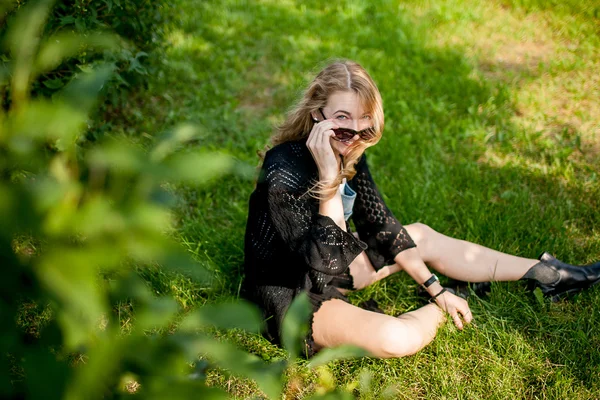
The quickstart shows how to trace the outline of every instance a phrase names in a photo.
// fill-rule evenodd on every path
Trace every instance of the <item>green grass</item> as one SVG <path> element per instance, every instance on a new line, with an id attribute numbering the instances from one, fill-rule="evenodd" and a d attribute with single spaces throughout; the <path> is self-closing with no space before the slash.
<path id="1" fill-rule="evenodd" d="M 200 146 L 226 151 L 250 167 L 258 164 L 256 153 L 267 143 L 273 124 L 280 122 L 308 80 L 331 58 L 342 57 L 357 60 L 371 73 L 383 95 L 387 126 L 381 144 L 370 150 L 371 169 L 392 210 L 403 223 L 424 222 L 442 233 L 529 258 L 547 250 L 567 261 L 583 263 L 600 258 L 600 107 L 598 2 L 490 1 L 469 0 L 406 2 L 387 1 L 303 2 L 289 1 L 177 1 L 177 5 L 159 73 L 151 77 L 148 89 L 131 99 L 131 106 L 114 125 L 144 145 L 162 130 L 181 122 L 199 123 L 204 132 Z M 366 359 L 330 363 L 328 370 L 310 371 L 301 364 L 291 373 L 286 398 L 300 398 L 333 382 L 356 386 L 362 398 L 376 398 L 389 389 L 395 398 L 598 398 L 600 390 L 599 288 L 558 303 L 540 302 L 519 283 L 497 283 L 488 298 L 470 300 L 476 322 L 462 333 L 447 323 L 430 346 L 413 357 L 391 360 Z M 234 175 L 198 190 L 192 187 L 181 188 L 182 200 L 176 211 L 176 235 L 188 250 L 215 272 L 215 283 L 210 289 L 157 272 L 146 275 L 160 293 L 174 293 L 185 308 L 237 297 L 242 275 L 243 241 L 248 199 L 255 181 Z M 352 296 L 357 300 L 374 297 L 389 314 L 396 314 L 420 307 L 414 282 L 400 274 Z M 221 334 L 268 360 L 284 353 L 261 337 L 236 332 Z M 228 389 L 237 399 L 259 394 L 254 384 L 213 371 L 208 381 Z"/>

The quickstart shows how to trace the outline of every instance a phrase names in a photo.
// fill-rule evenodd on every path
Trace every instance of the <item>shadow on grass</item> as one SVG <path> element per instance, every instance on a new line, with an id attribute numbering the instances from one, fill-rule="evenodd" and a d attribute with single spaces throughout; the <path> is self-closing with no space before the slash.
<path id="1" fill-rule="evenodd" d="M 370 150 L 370 161 L 375 176 L 390 206 L 405 223 L 420 221 L 447 235 L 474 241 L 502 251 L 533 258 L 545 249 L 568 261 L 584 263 L 600 256 L 599 213 L 600 191 L 591 179 L 591 170 L 577 171 L 584 181 L 571 176 L 568 155 L 556 144 L 543 144 L 535 132 L 525 132 L 511 122 L 510 116 L 515 112 L 508 85 L 483 79 L 458 49 L 427 46 L 426 25 L 413 24 L 395 3 L 383 1 L 362 6 L 352 3 L 341 5 L 318 2 L 286 3 L 267 1 L 260 3 L 230 1 L 218 5 L 207 2 L 182 4 L 182 16 L 164 64 L 172 72 L 161 77 L 161 86 L 178 107 L 174 120 L 199 122 L 207 132 L 202 145 L 223 149 L 253 165 L 259 160 L 254 154 L 266 144 L 273 124 L 281 120 L 301 89 L 327 59 L 339 56 L 357 60 L 374 76 L 385 100 L 387 127 L 381 144 Z M 184 201 L 178 211 L 180 237 L 198 258 L 212 262 L 221 283 L 214 291 L 201 294 L 205 301 L 236 295 L 242 278 L 243 240 L 248 198 L 254 186 L 253 181 L 230 176 L 199 191 L 191 187 L 181 191 Z M 587 335 L 598 327 L 596 322 L 583 323 L 577 316 L 594 312 L 592 305 L 598 301 L 597 290 L 591 295 L 582 295 L 578 301 L 539 310 L 548 326 L 529 336 L 532 315 L 520 313 L 500 296 L 491 297 L 490 303 L 507 322 L 506 329 L 517 333 L 552 363 L 574 367 L 569 373 L 597 387 L 597 375 L 589 375 L 600 359 L 597 341 Z M 566 341 L 580 332 L 587 337 L 576 346 L 546 347 L 557 338 Z M 506 284 L 508 289 L 520 287 L 516 284 Z M 495 155 L 502 156 L 500 161 L 489 158 Z"/>

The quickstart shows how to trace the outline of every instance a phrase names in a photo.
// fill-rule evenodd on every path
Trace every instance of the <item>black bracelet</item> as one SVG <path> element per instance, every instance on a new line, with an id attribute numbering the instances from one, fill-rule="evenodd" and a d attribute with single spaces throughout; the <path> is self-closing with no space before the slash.
<path id="1" fill-rule="evenodd" d="M 432 285 L 435 281 L 439 281 L 438 277 L 434 274 L 432 274 L 432 276 L 421 285 L 425 288 L 427 288 Z"/>
<path id="2" fill-rule="evenodd" d="M 440 292 L 433 296 L 429 299 L 429 303 L 434 303 L 437 298 L 438 297 L 447 291 L 447 289 L 446 288 L 442 288 L 442 290 Z"/>

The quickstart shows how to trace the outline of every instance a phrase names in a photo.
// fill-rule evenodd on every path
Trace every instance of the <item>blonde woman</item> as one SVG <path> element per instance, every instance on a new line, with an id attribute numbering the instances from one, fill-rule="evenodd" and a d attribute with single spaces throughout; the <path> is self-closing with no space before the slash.
<path id="1" fill-rule="evenodd" d="M 314 308 L 305 350 L 308 357 L 321 348 L 347 344 L 361 346 L 377 357 L 399 357 L 413 354 L 431 342 L 447 313 L 459 329 L 472 321 L 473 316 L 466 300 L 445 289 L 428 267 L 450 278 L 472 282 L 530 280 L 540 287 L 545 295 L 556 296 L 581 290 L 600 281 L 600 262 L 582 268 L 565 264 L 545 253 L 537 260 L 512 256 L 471 243 L 446 236 L 421 223 L 403 226 L 386 206 L 370 174 L 365 150 L 378 142 L 383 132 L 384 118 L 381 96 L 373 80 L 359 64 L 344 60 L 329 65 L 318 74 L 272 138 L 273 148 L 266 153 L 256 188 L 251 196 L 245 242 L 245 295 L 260 306 L 267 322 L 267 337 L 278 343 L 282 319 L 293 298 L 301 292 L 307 293 Z M 429 304 L 411 312 L 395 317 L 349 304 L 344 291 L 361 289 L 398 271 L 405 271 L 432 296 Z M 353 220 L 357 235 L 349 231 L 348 218 Z"/>

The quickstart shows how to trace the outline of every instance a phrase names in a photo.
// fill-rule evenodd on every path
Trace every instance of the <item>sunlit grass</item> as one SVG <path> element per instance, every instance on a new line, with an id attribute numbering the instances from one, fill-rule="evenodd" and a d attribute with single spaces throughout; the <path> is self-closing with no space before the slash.
<path id="1" fill-rule="evenodd" d="M 259 162 L 256 152 L 264 147 L 275 123 L 279 123 L 305 84 L 329 58 L 345 57 L 357 60 L 370 71 L 383 94 L 387 127 L 381 144 L 370 150 L 370 161 L 376 179 L 395 215 L 405 223 L 421 221 L 446 234 L 523 256 L 534 257 L 547 249 L 566 261 L 585 263 L 600 258 L 599 81 L 600 43 L 593 2 L 490 1 L 362 2 L 180 1 L 172 28 L 160 73 L 151 78 L 148 90 L 132 101 L 129 122 L 147 134 L 137 138 L 146 142 L 165 128 L 184 121 L 200 124 L 204 133 L 201 145 L 223 149 L 253 167 Z M 470 300 L 476 322 L 462 333 L 447 323 L 429 348 L 412 357 L 396 360 L 367 359 L 330 363 L 328 375 L 307 370 L 301 362 L 291 375 L 286 398 L 299 398 L 328 386 L 328 378 L 341 385 L 354 385 L 363 398 L 379 398 L 388 387 L 397 388 L 393 398 L 595 398 L 600 389 L 599 289 L 592 290 L 563 303 L 540 302 L 520 283 L 496 283 L 487 298 Z M 215 273 L 214 285 L 209 288 L 156 272 L 146 277 L 162 293 L 173 293 L 184 308 L 238 297 L 243 268 L 243 242 L 248 200 L 255 181 L 231 175 L 200 190 L 191 187 L 181 188 L 182 199 L 176 213 L 176 234 L 185 247 Z M 356 302 L 373 297 L 392 316 L 421 306 L 414 281 L 400 274 L 352 296 Z M 282 351 L 258 336 L 232 332 L 221 334 L 267 360 L 284 356 Z M 239 399 L 257 394 L 254 384 L 213 371 L 209 382 L 226 388 Z M 122 130 L 137 135 L 125 119 Z"/>

